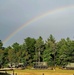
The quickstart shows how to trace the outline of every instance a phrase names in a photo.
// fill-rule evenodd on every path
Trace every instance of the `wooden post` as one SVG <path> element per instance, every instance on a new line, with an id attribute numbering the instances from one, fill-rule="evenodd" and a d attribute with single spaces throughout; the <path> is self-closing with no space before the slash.
<path id="1" fill-rule="evenodd" d="M 14 74 L 17 75 L 17 73 Z"/>
<path id="2" fill-rule="evenodd" d="M 44 75 L 44 74 L 45 73 L 41 74 Z"/>
<path id="3" fill-rule="evenodd" d="M 13 75 L 14 75 L 14 69 L 13 71 Z"/>

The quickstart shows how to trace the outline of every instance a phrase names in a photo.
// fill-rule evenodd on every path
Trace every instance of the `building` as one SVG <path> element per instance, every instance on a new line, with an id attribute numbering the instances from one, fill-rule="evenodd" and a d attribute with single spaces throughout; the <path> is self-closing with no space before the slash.
<path id="1" fill-rule="evenodd" d="M 48 67 L 47 63 L 45 62 L 34 62 L 34 68 L 37 69 L 47 69 Z"/>
<path id="2" fill-rule="evenodd" d="M 20 63 L 16 64 L 14 63 L 10 64 L 9 62 L 8 67 L 11 68 L 15 68 L 24 69 L 25 68 L 24 63 Z"/>
<path id="3" fill-rule="evenodd" d="M 71 70 L 74 69 L 74 63 L 69 63 L 65 68 L 70 70 L 71 68 Z"/>

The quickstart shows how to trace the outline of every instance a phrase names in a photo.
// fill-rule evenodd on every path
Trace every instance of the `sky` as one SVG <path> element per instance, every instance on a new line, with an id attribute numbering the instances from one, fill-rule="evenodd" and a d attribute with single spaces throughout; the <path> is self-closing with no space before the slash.
<path id="1" fill-rule="evenodd" d="M 49 36 L 51 33 L 55 38 L 56 40 L 60 40 L 61 38 L 65 38 L 70 37 L 70 39 L 74 39 L 74 0 L 0 0 L 0 40 L 2 40 L 4 48 L 5 47 L 6 47 L 13 44 L 13 43 L 17 42 L 21 44 L 23 43 L 25 38 L 30 37 L 35 38 L 37 39 L 40 35 L 45 40 L 50 37 Z"/>

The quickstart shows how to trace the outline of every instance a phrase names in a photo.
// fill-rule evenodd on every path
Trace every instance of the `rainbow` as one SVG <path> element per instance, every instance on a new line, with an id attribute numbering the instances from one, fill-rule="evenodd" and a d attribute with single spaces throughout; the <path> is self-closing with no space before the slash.
<path id="1" fill-rule="evenodd" d="M 3 42 L 5 44 L 7 42 L 20 31 L 26 26 L 31 24 L 43 18 L 49 16 L 47 15 L 51 15 L 59 13 L 64 12 L 71 9 L 74 9 L 74 5 L 69 5 L 71 6 L 66 6 L 55 9 L 49 11 L 40 15 L 33 18 L 29 20 L 24 24 L 18 28 L 6 38 Z"/>

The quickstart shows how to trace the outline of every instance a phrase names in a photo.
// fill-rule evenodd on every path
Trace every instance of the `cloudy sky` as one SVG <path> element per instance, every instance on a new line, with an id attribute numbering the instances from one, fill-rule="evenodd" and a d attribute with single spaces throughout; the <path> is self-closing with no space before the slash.
<path id="1" fill-rule="evenodd" d="M 36 39 L 40 36 L 42 36 L 45 41 L 49 36 L 51 33 L 55 38 L 56 40 L 60 40 L 62 38 L 71 37 L 69 38 L 74 39 L 74 0 L 0 0 L 0 40 L 2 40 L 4 44 L 4 46 L 8 46 L 11 45 L 16 42 L 21 43 L 23 43 L 25 38 L 30 37 L 36 38 Z M 33 21 L 30 23 L 31 19 Z M 28 22 L 29 24 L 25 24 Z M 15 34 L 13 35 L 12 35 L 14 32 Z M 23 27 L 22 29 L 19 28 Z M 18 32 L 16 34 L 15 31 L 16 33 L 16 31 Z M 18 31 L 17 30 L 20 29 L 19 31 Z M 36 19 L 38 20 L 35 20 Z M 24 24 L 24 27 L 23 26 Z"/>

